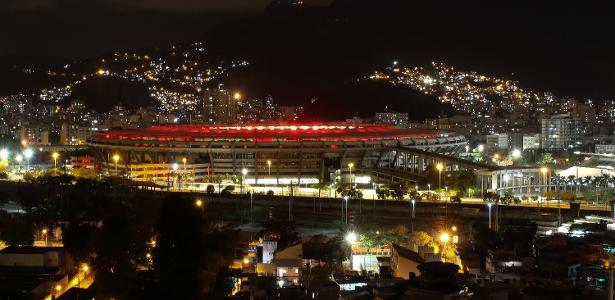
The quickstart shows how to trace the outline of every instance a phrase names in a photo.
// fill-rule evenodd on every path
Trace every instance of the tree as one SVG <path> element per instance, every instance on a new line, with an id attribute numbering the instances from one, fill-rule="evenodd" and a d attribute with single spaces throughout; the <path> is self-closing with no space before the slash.
<path id="1" fill-rule="evenodd" d="M 450 199 L 451 203 L 456 204 L 461 204 L 461 198 L 457 195 L 453 195 L 455 196 L 451 196 Z"/>
<path id="2" fill-rule="evenodd" d="M 140 232 L 133 219 L 126 215 L 122 216 L 115 216 L 108 218 L 103 221 L 103 226 L 96 236 L 94 246 L 96 250 L 96 257 L 93 262 L 93 268 L 96 274 L 97 292 L 99 296 L 106 298 L 116 298 L 123 299 L 130 298 L 129 293 L 136 288 L 137 272 L 139 265 L 144 265 L 146 260 L 145 250 L 146 242 L 144 234 Z"/>
<path id="3" fill-rule="evenodd" d="M 397 200 L 403 200 L 404 196 L 408 193 L 408 188 L 405 186 L 401 184 L 396 184 L 391 187 L 391 195 Z"/>
<path id="4" fill-rule="evenodd" d="M 439 251 L 439 247 L 438 243 L 436 243 L 433 237 L 426 232 L 424 231 L 417 231 L 412 234 L 411 239 L 416 245 L 420 247 L 425 246 L 431 247 L 437 251 Z"/>
<path id="5" fill-rule="evenodd" d="M 213 195 L 215 191 L 215 187 L 214 186 L 210 184 L 209 186 L 208 184 L 206 190 L 207 194 L 212 195 Z"/>
<path id="6" fill-rule="evenodd" d="M 274 220 L 268 220 L 261 225 L 265 228 L 256 234 L 256 238 L 262 238 L 268 240 L 274 240 L 278 241 L 278 248 L 282 249 L 300 240 L 299 236 L 296 230 L 295 225 L 293 222 Z"/>
<path id="7" fill-rule="evenodd" d="M 474 250 L 478 256 L 480 260 L 480 264 L 481 270 L 484 270 L 486 266 L 486 258 L 490 250 L 495 249 L 499 243 L 499 239 L 497 233 L 489 228 L 484 223 L 480 222 L 473 222 L 471 229 L 471 234 L 473 245 Z"/>
<path id="8" fill-rule="evenodd" d="M 92 245 L 93 236 L 95 232 L 95 228 L 85 224 L 79 224 L 76 222 L 71 222 L 64 228 L 62 236 L 64 246 L 68 252 L 72 254 L 78 262 L 85 262 L 94 252 Z"/>
<path id="9" fill-rule="evenodd" d="M 500 199 L 500 195 L 494 192 L 486 192 L 483 196 L 483 198 L 484 202 L 495 203 L 499 203 Z"/>
<path id="10" fill-rule="evenodd" d="M 384 200 L 388 198 L 390 194 L 390 190 L 386 187 L 378 187 L 376 190 L 376 194 L 378 199 Z"/>
<path id="11" fill-rule="evenodd" d="M 504 195 L 504 196 L 500 198 L 500 202 L 504 204 L 505 205 L 509 205 L 513 203 L 514 201 L 514 197 L 510 191 L 507 191 Z"/>
<path id="12" fill-rule="evenodd" d="M 314 235 L 311 239 L 304 243 L 303 248 L 304 253 L 303 257 L 307 259 L 315 259 L 325 263 L 331 266 L 340 265 L 347 257 L 348 250 L 343 241 L 342 237 L 339 236 L 332 238 L 322 235 Z"/>
<path id="13" fill-rule="evenodd" d="M 15 217 L 8 216 L 3 218 L 1 225 L 0 234 L 0 240 L 3 240 L 6 244 L 16 246 L 28 246 L 33 244 L 34 238 L 34 226 L 28 215 L 13 216 Z"/>
<path id="14" fill-rule="evenodd" d="M 468 190 L 476 185 L 476 173 L 472 170 L 468 169 L 457 172 L 453 175 L 453 184 L 452 188 L 460 191 L 464 193 L 468 192 Z"/>
<path id="15" fill-rule="evenodd" d="M 537 161 L 537 164 L 541 165 L 545 165 L 552 164 L 554 160 L 553 154 L 551 153 L 546 152 L 541 154 Z"/>
<path id="16" fill-rule="evenodd" d="M 160 281 L 161 292 L 164 296 L 181 299 L 196 299 L 200 296 L 202 287 L 199 276 L 204 269 L 206 250 L 208 250 L 203 242 L 206 234 L 211 229 L 200 211 L 194 208 L 192 199 L 176 195 L 170 195 L 163 202 L 161 209 L 158 227 L 158 239 L 154 254 L 154 267 Z"/>

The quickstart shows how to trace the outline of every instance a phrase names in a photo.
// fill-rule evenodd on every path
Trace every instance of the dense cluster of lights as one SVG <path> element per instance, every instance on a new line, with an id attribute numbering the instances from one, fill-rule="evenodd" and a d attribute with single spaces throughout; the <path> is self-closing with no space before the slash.
<path id="1" fill-rule="evenodd" d="M 454 67 L 438 62 L 432 62 L 429 67 L 402 68 L 395 64 L 384 72 L 377 71 L 369 77 L 373 80 L 385 80 L 395 84 L 408 86 L 425 94 L 434 95 L 443 103 L 450 103 L 457 111 L 464 112 L 475 117 L 489 116 L 500 110 L 506 112 L 565 112 L 569 107 L 569 99 L 555 97 L 551 92 L 539 92 L 527 90 L 521 87 L 518 82 L 508 79 L 492 77 L 474 72 L 457 71 Z"/>

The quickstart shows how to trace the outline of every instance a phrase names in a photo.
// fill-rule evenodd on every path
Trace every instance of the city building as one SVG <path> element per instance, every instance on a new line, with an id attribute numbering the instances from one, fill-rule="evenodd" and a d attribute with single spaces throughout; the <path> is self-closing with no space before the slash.
<path id="1" fill-rule="evenodd" d="M 509 149 L 509 135 L 506 133 L 501 133 L 497 134 L 490 134 L 486 135 L 486 145 L 487 149 L 492 150 L 504 150 Z"/>
<path id="2" fill-rule="evenodd" d="M 570 149 L 578 147 L 581 145 L 584 130 L 580 119 L 571 117 L 570 114 L 562 114 L 558 115 L 554 115 L 541 119 L 541 147 L 544 149 L 553 150 Z"/>
<path id="3" fill-rule="evenodd" d="M 400 127 L 408 127 L 409 117 L 408 113 L 394 112 L 376 112 L 375 115 L 375 122 L 379 124 L 388 124 Z"/>
<path id="4" fill-rule="evenodd" d="M 49 131 L 44 126 L 30 125 L 25 125 L 25 124 L 20 127 L 19 132 L 19 139 L 22 145 L 32 145 L 39 146 L 50 145 L 49 138 Z"/>
<path id="5" fill-rule="evenodd" d="M 540 134 L 525 134 L 524 136 L 523 134 L 522 148 L 523 150 L 532 149 L 538 149 L 540 148 L 541 136 Z"/>
<path id="6" fill-rule="evenodd" d="M 80 145 L 84 144 L 90 136 L 97 132 L 99 128 L 85 125 L 83 126 L 75 124 L 63 123 L 61 127 L 60 136 L 60 143 L 63 145 Z"/>
<path id="7" fill-rule="evenodd" d="M 326 124 L 292 125 L 174 125 L 155 126 L 143 129 L 110 131 L 93 135 L 87 143 L 100 161 L 103 173 L 124 174 L 132 178 L 137 175 L 130 172 L 152 166 L 161 174 L 155 176 L 169 181 L 170 170 L 183 173 L 199 172 L 196 166 L 212 175 L 232 175 L 241 177 L 244 184 L 305 184 L 334 181 L 337 177 L 351 172 L 356 180 L 362 179 L 363 171 L 396 158 L 381 155 L 383 150 L 395 147 L 406 147 L 452 155 L 464 150 L 467 143 L 465 137 L 450 132 L 406 129 L 387 125 L 333 123 Z"/>
<path id="8" fill-rule="evenodd" d="M 10 246 L 0 250 L 0 294 L 7 299 L 23 299 L 25 296 L 28 299 L 42 299 L 49 295 L 50 291 L 54 291 L 57 286 L 66 286 L 68 283 L 69 275 L 75 271 L 74 263 L 70 255 L 68 255 L 62 247 L 27 247 Z"/>
<path id="9" fill-rule="evenodd" d="M 596 144 L 595 147 L 595 153 L 604 154 L 615 154 L 615 144 Z"/>
<path id="10" fill-rule="evenodd" d="M 203 114 L 206 123 L 224 124 L 229 123 L 235 123 L 237 118 L 237 101 L 241 100 L 241 96 L 239 93 L 233 94 L 230 91 L 222 89 L 212 89 L 204 91 L 203 100 Z"/>
<path id="11" fill-rule="evenodd" d="M 392 244 L 391 249 L 391 267 L 393 272 L 393 276 L 406 279 L 410 279 L 410 274 L 413 273 L 417 276 L 420 276 L 420 271 L 417 266 L 424 263 L 424 259 L 416 252 L 402 246 L 396 244 Z"/>

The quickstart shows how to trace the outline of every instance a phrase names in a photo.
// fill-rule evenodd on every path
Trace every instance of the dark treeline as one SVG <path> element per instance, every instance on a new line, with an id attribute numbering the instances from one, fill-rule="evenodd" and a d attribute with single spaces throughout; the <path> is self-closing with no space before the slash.
<path id="1" fill-rule="evenodd" d="M 89 265 L 95 273 L 96 281 L 93 287 L 98 297 L 122 299 L 150 299 L 162 297 L 180 299 L 200 299 L 216 293 L 227 294 L 212 288 L 229 289 L 222 284 L 215 285 L 216 273 L 235 258 L 232 250 L 237 242 L 237 232 L 217 229 L 200 207 L 196 207 L 193 198 L 178 194 L 169 194 L 138 190 L 121 181 L 109 179 L 78 179 L 69 175 L 52 176 L 48 175 L 36 178 L 25 184 L 4 184 L 0 186 L 0 203 L 13 202 L 23 207 L 23 213 L 10 214 L 0 210 L 0 239 L 11 245 L 32 245 L 35 234 L 41 229 L 63 228 L 63 242 L 67 251 L 73 254 L 77 263 Z"/>

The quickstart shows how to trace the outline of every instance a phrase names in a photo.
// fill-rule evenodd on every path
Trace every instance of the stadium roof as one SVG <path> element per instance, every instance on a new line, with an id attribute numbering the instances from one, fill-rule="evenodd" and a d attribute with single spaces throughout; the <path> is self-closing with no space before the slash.
<path id="1" fill-rule="evenodd" d="M 161 125 L 142 129 L 124 130 L 119 130 L 96 134 L 93 139 L 98 140 L 156 141 L 177 141 L 181 142 L 200 141 L 241 141 L 262 142 L 285 141 L 342 141 L 346 142 L 388 140 L 407 139 L 431 139 L 448 138 L 449 132 L 430 130 L 419 130 L 400 128 L 388 125 L 334 123 L 336 124 L 274 125 L 197 125 L 193 124 L 187 125 Z"/>

